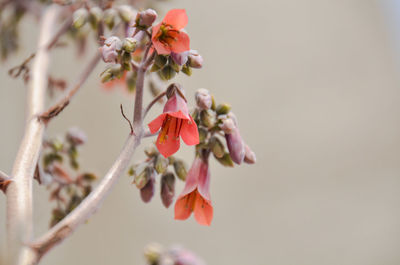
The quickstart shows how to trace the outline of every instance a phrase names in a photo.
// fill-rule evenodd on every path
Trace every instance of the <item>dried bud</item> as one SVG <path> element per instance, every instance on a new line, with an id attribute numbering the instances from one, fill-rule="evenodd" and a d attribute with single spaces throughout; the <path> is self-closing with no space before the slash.
<path id="1" fill-rule="evenodd" d="M 224 156 L 225 152 L 224 146 L 223 144 L 217 137 L 213 136 L 214 137 L 211 137 L 209 141 L 211 149 L 216 158 L 222 158 Z"/>
<path id="2" fill-rule="evenodd" d="M 104 22 L 110 30 L 114 27 L 116 18 L 118 14 L 116 10 L 111 8 L 109 9 L 107 9 L 104 13 Z"/>
<path id="3" fill-rule="evenodd" d="M 192 74 L 192 68 L 186 65 L 184 65 L 181 70 L 183 73 L 189 76 L 193 75 Z"/>
<path id="4" fill-rule="evenodd" d="M 161 197 L 163 205 L 167 208 L 170 206 L 173 201 L 173 198 L 175 194 L 175 178 L 174 174 L 168 172 L 162 176 L 161 181 Z"/>
<path id="5" fill-rule="evenodd" d="M 155 176 L 154 171 L 152 168 L 152 172 L 149 180 L 145 186 L 140 190 L 140 193 L 142 201 L 146 203 L 150 202 L 150 201 L 154 195 L 155 189 Z"/>
<path id="6" fill-rule="evenodd" d="M 135 51 L 136 45 L 136 40 L 133 38 L 125 38 L 122 43 L 122 49 L 128 53 L 131 53 Z"/>
<path id="7" fill-rule="evenodd" d="M 185 181 L 186 179 L 187 172 L 185 164 L 182 160 L 175 160 L 173 163 L 174 169 L 177 176 L 180 180 Z"/>
<path id="8" fill-rule="evenodd" d="M 189 66 L 193 68 L 201 68 L 203 63 L 203 59 L 201 55 L 195 50 L 190 50 L 188 57 L 189 61 Z"/>
<path id="9" fill-rule="evenodd" d="M 118 53 L 121 51 L 122 47 L 122 42 L 119 38 L 115 36 L 110 36 L 112 37 L 107 38 L 102 47 L 101 46 L 102 57 L 104 61 L 109 63 L 113 62 L 115 63 L 118 57 Z"/>
<path id="10" fill-rule="evenodd" d="M 138 189 L 140 189 L 144 188 L 151 178 L 152 177 L 153 171 L 154 169 L 150 167 L 146 167 L 140 174 L 135 176 L 134 181 L 134 182 Z"/>
<path id="11" fill-rule="evenodd" d="M 149 264 L 157 264 L 161 256 L 164 251 L 162 246 L 156 243 L 151 243 L 145 247 L 144 254 L 144 255 L 146 259 Z"/>
<path id="12" fill-rule="evenodd" d="M 161 155 L 159 155 L 156 160 L 155 165 L 155 171 L 156 169 L 157 173 L 162 174 L 167 170 L 169 164 L 169 160 L 165 158 Z"/>
<path id="13" fill-rule="evenodd" d="M 168 60 L 166 56 L 162 55 L 157 55 L 155 58 L 154 64 L 159 68 L 157 69 L 161 69 L 162 68 L 167 64 Z"/>
<path id="14" fill-rule="evenodd" d="M 240 135 L 239 129 L 237 127 L 229 134 L 225 134 L 226 141 L 230 155 L 232 159 L 236 164 L 240 164 L 243 162 L 245 154 L 245 150 L 244 143 Z"/>
<path id="15" fill-rule="evenodd" d="M 233 167 L 234 165 L 232 160 L 229 154 L 227 153 L 226 152 L 222 158 L 215 157 L 219 163 L 220 162 L 223 166 L 229 167 Z"/>
<path id="16" fill-rule="evenodd" d="M 196 103 L 199 108 L 205 110 L 210 109 L 210 108 L 212 104 L 212 98 L 208 90 L 203 88 L 196 90 L 195 97 Z"/>
<path id="17" fill-rule="evenodd" d="M 87 135 L 80 129 L 76 127 L 73 127 L 68 130 L 66 137 L 69 142 L 74 145 L 81 145 L 87 142 Z"/>
<path id="18" fill-rule="evenodd" d="M 138 14 L 136 18 L 136 22 L 137 26 L 146 28 L 151 26 L 157 18 L 157 14 L 155 10 L 151 9 L 148 9 L 139 13 Z"/>
<path id="19" fill-rule="evenodd" d="M 202 110 L 200 113 L 200 120 L 203 125 L 208 128 L 212 128 L 210 127 L 214 126 L 214 122 L 213 115 L 207 110 Z"/>
<path id="20" fill-rule="evenodd" d="M 117 8 L 119 16 L 120 17 L 122 21 L 127 23 L 131 21 L 133 19 L 134 15 L 134 11 L 131 6 L 127 5 L 121 5 Z"/>
<path id="21" fill-rule="evenodd" d="M 188 57 L 190 52 L 188 51 L 187 51 L 180 53 L 176 53 L 172 52 L 171 55 L 170 55 L 173 61 L 180 66 L 183 66 L 188 61 Z"/>
<path id="22" fill-rule="evenodd" d="M 77 10 L 73 13 L 73 24 L 72 24 L 74 28 L 78 29 L 82 27 L 86 22 L 88 18 L 88 14 L 89 16 L 87 9 L 83 8 L 81 8 Z"/>
<path id="23" fill-rule="evenodd" d="M 173 68 L 171 69 L 174 69 L 177 73 L 180 72 L 181 66 L 174 61 L 172 60 L 169 61 L 169 66 Z"/>
<path id="24" fill-rule="evenodd" d="M 228 114 L 231 108 L 231 106 L 229 104 L 225 103 L 223 104 L 221 104 L 216 107 L 216 111 L 218 115 L 221 115 Z"/>
<path id="25" fill-rule="evenodd" d="M 92 7 L 89 12 L 89 22 L 94 30 L 95 29 L 96 29 L 99 23 L 102 19 L 103 13 L 102 9 L 96 6 L 94 7 Z"/>
<path id="26" fill-rule="evenodd" d="M 256 156 L 254 152 L 250 149 L 248 145 L 245 145 L 245 153 L 244 162 L 250 164 L 254 164 L 256 161 Z"/>
<path id="27" fill-rule="evenodd" d="M 161 78 L 164 80 L 169 80 L 175 77 L 176 73 L 176 72 L 172 67 L 168 65 L 169 66 L 164 67 L 159 73 Z"/>

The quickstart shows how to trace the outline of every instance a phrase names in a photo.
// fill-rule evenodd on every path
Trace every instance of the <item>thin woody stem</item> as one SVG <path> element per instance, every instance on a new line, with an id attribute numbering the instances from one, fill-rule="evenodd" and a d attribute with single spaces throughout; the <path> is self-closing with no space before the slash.
<path id="1" fill-rule="evenodd" d="M 6 192 L 7 198 L 7 217 L 8 259 L 6 264 L 30 264 L 34 254 L 23 244 L 31 240 L 33 231 L 32 212 L 32 187 L 33 177 L 41 148 L 44 130 L 45 126 L 36 117 L 43 111 L 44 105 L 45 92 L 47 87 L 47 74 L 49 62 L 49 54 L 47 49 L 40 48 L 45 46 L 49 41 L 55 25 L 58 18 L 59 10 L 58 6 L 52 5 L 46 9 L 40 25 L 39 49 L 34 59 L 32 70 L 32 77 L 28 85 L 27 100 L 26 126 L 23 138 L 15 160 L 11 175 L 13 180 L 8 187 Z"/>
<path id="2" fill-rule="evenodd" d="M 144 118 L 153 106 L 158 101 L 166 95 L 166 91 L 162 92 L 158 95 L 149 103 L 144 112 L 143 116 Z"/>
<path id="3" fill-rule="evenodd" d="M 101 58 L 101 56 L 100 52 L 96 52 L 96 54 L 93 58 L 89 63 L 75 84 L 53 105 L 41 114 L 39 118 L 44 121 L 46 122 L 50 120 L 52 118 L 58 115 L 69 103 L 72 97 L 76 94 L 87 79 L 95 68 Z"/>

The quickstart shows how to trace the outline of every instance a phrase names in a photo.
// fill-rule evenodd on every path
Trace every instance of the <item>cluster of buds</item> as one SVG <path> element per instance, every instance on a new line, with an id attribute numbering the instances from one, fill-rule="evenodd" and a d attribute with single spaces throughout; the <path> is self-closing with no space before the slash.
<path id="1" fill-rule="evenodd" d="M 87 138 L 83 132 L 77 128 L 71 128 L 67 133 L 64 140 L 54 139 L 50 140 L 46 140 L 44 144 L 43 165 L 38 165 L 35 176 L 39 183 L 46 185 L 51 191 L 49 201 L 55 201 L 56 205 L 52 212 L 52 218 L 49 226 L 54 226 L 75 208 L 79 205 L 82 200 L 92 191 L 92 182 L 97 179 L 96 175 L 87 172 L 83 173 L 79 172 L 78 153 L 78 147 L 82 145 L 86 142 Z M 66 156 L 69 160 L 69 168 L 64 163 Z"/>
<path id="2" fill-rule="evenodd" d="M 140 191 L 140 194 L 143 201 L 147 203 L 151 200 L 155 192 L 156 178 L 160 176 L 160 194 L 163 205 L 167 208 L 172 204 L 175 193 L 175 178 L 185 181 L 187 173 L 185 165 L 183 161 L 172 156 L 166 158 L 158 152 L 153 144 L 144 149 L 147 159 L 141 163 L 135 165 L 130 168 L 129 173 L 134 178 L 133 182 Z"/>
<path id="3" fill-rule="evenodd" d="M 156 243 L 151 243 L 145 247 L 144 254 L 146 261 L 148 265 L 205 265 L 206 263 L 199 257 L 195 253 L 180 246 L 173 246 L 167 249 L 160 245 Z"/>

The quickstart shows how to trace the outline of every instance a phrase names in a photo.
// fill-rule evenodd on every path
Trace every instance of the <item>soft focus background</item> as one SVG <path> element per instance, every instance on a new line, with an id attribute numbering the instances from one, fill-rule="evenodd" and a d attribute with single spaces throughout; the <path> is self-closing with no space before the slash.
<path id="1" fill-rule="evenodd" d="M 205 60 L 204 69 L 195 71 L 192 78 L 179 77 L 193 104 L 193 92 L 200 87 L 210 88 L 218 101 L 231 103 L 240 123 L 241 134 L 257 154 L 258 162 L 254 167 L 246 165 L 230 169 L 213 162 L 211 187 L 215 216 L 211 227 L 200 227 L 192 218 L 185 222 L 173 221 L 173 209 L 163 209 L 158 193 L 150 204 L 141 203 L 139 192 L 128 177 L 123 176 L 98 213 L 43 260 L 43 265 L 92 264 L 143 264 L 142 250 L 147 243 L 157 241 L 165 245 L 182 244 L 204 258 L 209 264 L 298 265 L 357 265 L 400 264 L 400 81 L 398 77 L 399 20 L 400 8 L 398 1 L 348 0 L 254 0 L 242 1 L 220 0 L 175 0 L 161 4 L 163 12 L 171 8 L 186 8 L 189 16 L 188 31 L 191 37 L 191 46 L 202 54 Z M 72 103 L 51 125 L 48 131 L 49 136 L 63 135 L 66 129 L 76 125 L 87 131 L 89 138 L 81 153 L 83 167 L 103 176 L 124 143 L 128 128 L 119 111 L 119 104 L 123 103 L 127 112 L 131 113 L 132 98 L 119 91 L 106 93 L 99 87 L 98 74 L 104 69 L 102 64 Z M 2 124 L 0 132 L 0 169 L 10 172 L 23 130 L 25 90 L 22 80 L 11 80 L 6 72 L 36 48 L 37 26 L 28 19 L 23 27 L 24 48 L 17 57 L 0 66 L 0 119 Z M 51 71 L 57 77 L 75 78 L 93 51 L 83 60 L 77 60 L 73 49 L 54 51 Z M 48 204 L 46 189 L 35 184 L 35 215 L 36 235 L 43 233 L 48 225 L 52 205 Z M 0 195 L 0 240 L 5 241 L 5 197 Z M 184 147 L 178 154 L 190 165 L 194 149 Z M 139 159 L 144 155 L 138 150 L 134 159 Z M 154 109 L 149 117 L 153 117 L 158 113 Z M 177 192 L 184 186 L 180 183 Z"/>

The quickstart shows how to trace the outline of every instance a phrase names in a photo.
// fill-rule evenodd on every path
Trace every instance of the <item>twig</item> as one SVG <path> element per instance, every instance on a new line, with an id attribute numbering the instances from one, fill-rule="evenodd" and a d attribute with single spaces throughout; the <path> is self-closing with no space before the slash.
<path id="1" fill-rule="evenodd" d="M 131 122 L 126 116 L 124 113 L 122 104 L 120 104 L 120 107 L 121 113 L 123 117 L 129 124 L 131 130 L 131 134 L 134 134 L 133 126 Z"/>
<path id="2" fill-rule="evenodd" d="M 32 70 L 32 78 L 28 86 L 27 99 L 27 105 L 26 128 L 14 164 L 11 175 L 13 181 L 8 187 L 6 192 L 7 198 L 7 219 L 8 257 L 7 264 L 31 264 L 31 261 L 34 256 L 30 249 L 25 246 L 24 242 L 31 240 L 33 227 L 32 220 L 32 187 L 33 177 L 41 148 L 44 129 L 44 124 L 39 122 L 35 117 L 42 112 L 44 105 L 44 101 L 47 84 L 47 75 L 49 60 L 49 54 L 47 49 L 39 49 L 34 59 Z M 50 5 L 46 10 L 42 18 L 38 47 L 42 47 L 50 40 L 52 32 L 58 18 L 59 8 L 54 5 Z"/>
<path id="3" fill-rule="evenodd" d="M 144 118 L 147 114 L 154 104 L 166 95 L 166 91 L 163 92 L 158 95 L 149 103 L 144 112 L 143 117 Z"/>
<path id="4" fill-rule="evenodd" d="M 119 178 L 125 171 L 128 166 L 136 148 L 140 143 L 140 138 L 130 134 L 123 149 L 118 157 L 98 186 L 69 214 L 45 234 L 31 243 L 29 245 L 34 252 L 37 253 L 37 261 L 39 261 L 48 251 L 61 242 L 73 232 L 78 226 L 86 221 L 100 206 L 102 202 Z"/>
<path id="5" fill-rule="evenodd" d="M 58 115 L 69 103 L 71 99 L 78 91 L 83 84 L 87 79 L 96 66 L 99 61 L 100 61 L 101 55 L 98 51 L 92 60 L 89 63 L 84 71 L 81 75 L 77 82 L 67 91 L 63 97 L 48 109 L 42 113 L 38 118 L 46 123 L 52 118 Z"/>
<path id="6" fill-rule="evenodd" d="M 11 182 L 12 181 L 10 177 L 6 174 L 4 172 L 0 171 L 0 190 L 2 190 L 5 194 L 6 192 L 6 190 L 8 186 Z"/>

